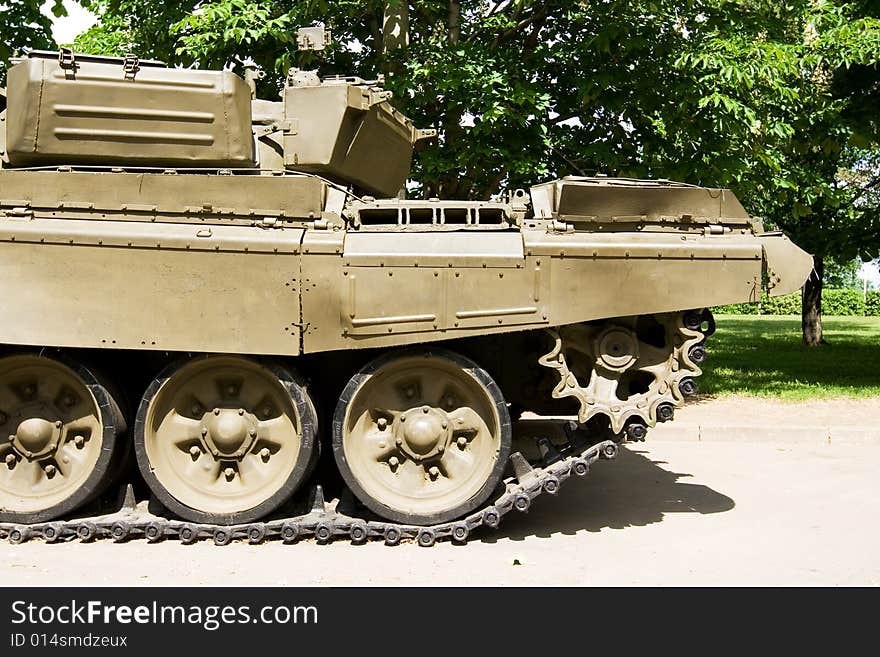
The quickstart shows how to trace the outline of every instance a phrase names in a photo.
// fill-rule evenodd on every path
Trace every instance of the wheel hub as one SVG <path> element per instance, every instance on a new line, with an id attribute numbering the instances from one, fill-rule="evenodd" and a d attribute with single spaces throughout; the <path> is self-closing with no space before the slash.
<path id="1" fill-rule="evenodd" d="M 207 448 L 215 457 L 238 458 L 246 454 L 254 442 L 257 434 L 256 428 L 258 423 L 255 417 L 241 409 L 224 409 L 216 408 L 204 416 L 202 424 L 202 433 Z"/>
<path id="2" fill-rule="evenodd" d="M 638 340 L 632 331 L 619 327 L 611 327 L 600 334 L 595 343 L 595 352 L 598 356 L 597 364 L 610 371 L 623 372 L 632 366 L 638 359 L 639 355 Z"/>
<path id="3" fill-rule="evenodd" d="M 446 413 L 441 409 L 425 406 L 417 409 L 410 409 L 399 416 L 395 430 L 398 446 L 411 459 L 418 462 L 431 458 L 445 451 L 449 436 L 449 422 Z"/>
<path id="4" fill-rule="evenodd" d="M 34 459 L 44 457 L 54 452 L 61 440 L 63 423 L 59 420 L 52 421 L 40 416 L 45 413 L 36 414 L 32 409 L 26 409 L 19 416 L 19 422 L 15 434 L 9 436 L 13 448 L 23 456 L 29 459 Z"/>

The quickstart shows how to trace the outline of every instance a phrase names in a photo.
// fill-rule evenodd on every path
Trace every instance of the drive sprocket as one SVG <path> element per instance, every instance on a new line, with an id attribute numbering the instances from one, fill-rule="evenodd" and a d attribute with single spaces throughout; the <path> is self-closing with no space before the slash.
<path id="1" fill-rule="evenodd" d="M 596 416 L 606 416 L 613 434 L 620 434 L 630 425 L 649 427 L 669 417 L 663 417 L 672 408 L 681 406 L 686 397 L 696 393 L 695 378 L 701 374 L 700 364 L 705 360 L 704 340 L 714 331 L 714 322 L 709 310 L 693 310 L 684 312 L 626 317 L 548 329 L 553 345 L 552 351 L 538 359 L 540 364 L 555 371 L 560 380 L 551 393 L 554 399 L 574 398 L 579 404 L 578 421 L 583 425 Z"/>

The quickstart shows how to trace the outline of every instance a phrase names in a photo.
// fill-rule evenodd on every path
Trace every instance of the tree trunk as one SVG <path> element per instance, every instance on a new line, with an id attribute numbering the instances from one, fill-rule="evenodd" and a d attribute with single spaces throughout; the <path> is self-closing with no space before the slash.
<path id="1" fill-rule="evenodd" d="M 821 316 L 822 312 L 822 303 L 821 298 L 823 285 L 824 265 L 822 256 L 814 256 L 814 268 L 803 288 L 802 295 L 802 326 L 803 342 L 806 346 L 815 347 L 825 344 L 823 337 Z"/>

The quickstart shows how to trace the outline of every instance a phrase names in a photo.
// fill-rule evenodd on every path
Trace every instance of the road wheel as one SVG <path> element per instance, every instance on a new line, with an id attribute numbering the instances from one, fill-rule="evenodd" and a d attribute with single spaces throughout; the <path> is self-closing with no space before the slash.
<path id="1" fill-rule="evenodd" d="M 180 517 L 197 522 L 232 524 L 251 522 L 269 514 L 286 501 L 309 476 L 317 455 L 315 410 L 304 385 L 293 373 L 278 364 L 225 355 L 200 357 L 175 363 L 156 378 L 141 400 L 135 427 L 135 450 L 140 471 L 157 498 Z"/>
<path id="2" fill-rule="evenodd" d="M 484 503 L 499 485 L 511 446 L 511 421 L 501 392 L 488 373 L 470 360 L 444 350 L 390 352 L 367 365 L 350 379 L 336 408 L 333 425 L 333 445 L 336 462 L 348 486 L 365 505 L 380 516 L 403 523 L 423 525 L 442 523 L 465 515 Z"/>
<path id="3" fill-rule="evenodd" d="M 0 359 L 0 521 L 31 523 L 51 520 L 76 509 L 100 494 L 106 484 L 118 437 L 126 428 L 117 402 L 87 367 L 55 357 L 33 354 L 19 354 Z"/>

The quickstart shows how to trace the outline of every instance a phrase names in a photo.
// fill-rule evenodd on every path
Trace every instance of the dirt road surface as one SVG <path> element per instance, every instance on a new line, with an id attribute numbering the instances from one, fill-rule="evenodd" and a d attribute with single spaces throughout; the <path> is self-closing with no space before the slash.
<path id="1" fill-rule="evenodd" d="M 466 546 L 441 543 L 428 549 L 406 544 L 392 548 L 376 543 L 360 546 L 343 543 L 322 546 L 315 543 L 213 546 L 209 541 L 186 547 L 174 540 L 152 545 L 142 541 L 50 544 L 34 541 L 21 545 L 0 544 L 0 585 L 394 585 L 586 585 L 880 585 L 880 440 L 798 441 L 749 439 L 727 440 L 721 422 L 731 414 L 723 403 L 711 417 L 707 406 L 699 407 L 700 440 L 674 440 L 674 433 L 623 449 L 617 461 L 597 463 L 588 478 L 568 480 L 557 497 L 541 496 L 527 514 L 507 515 L 498 531 L 476 534 Z M 862 431 L 880 426 L 880 401 L 858 403 Z M 807 417 L 795 405 L 769 412 L 766 402 L 756 402 L 752 417 Z M 737 412 L 748 413 L 748 403 L 738 401 Z"/>

